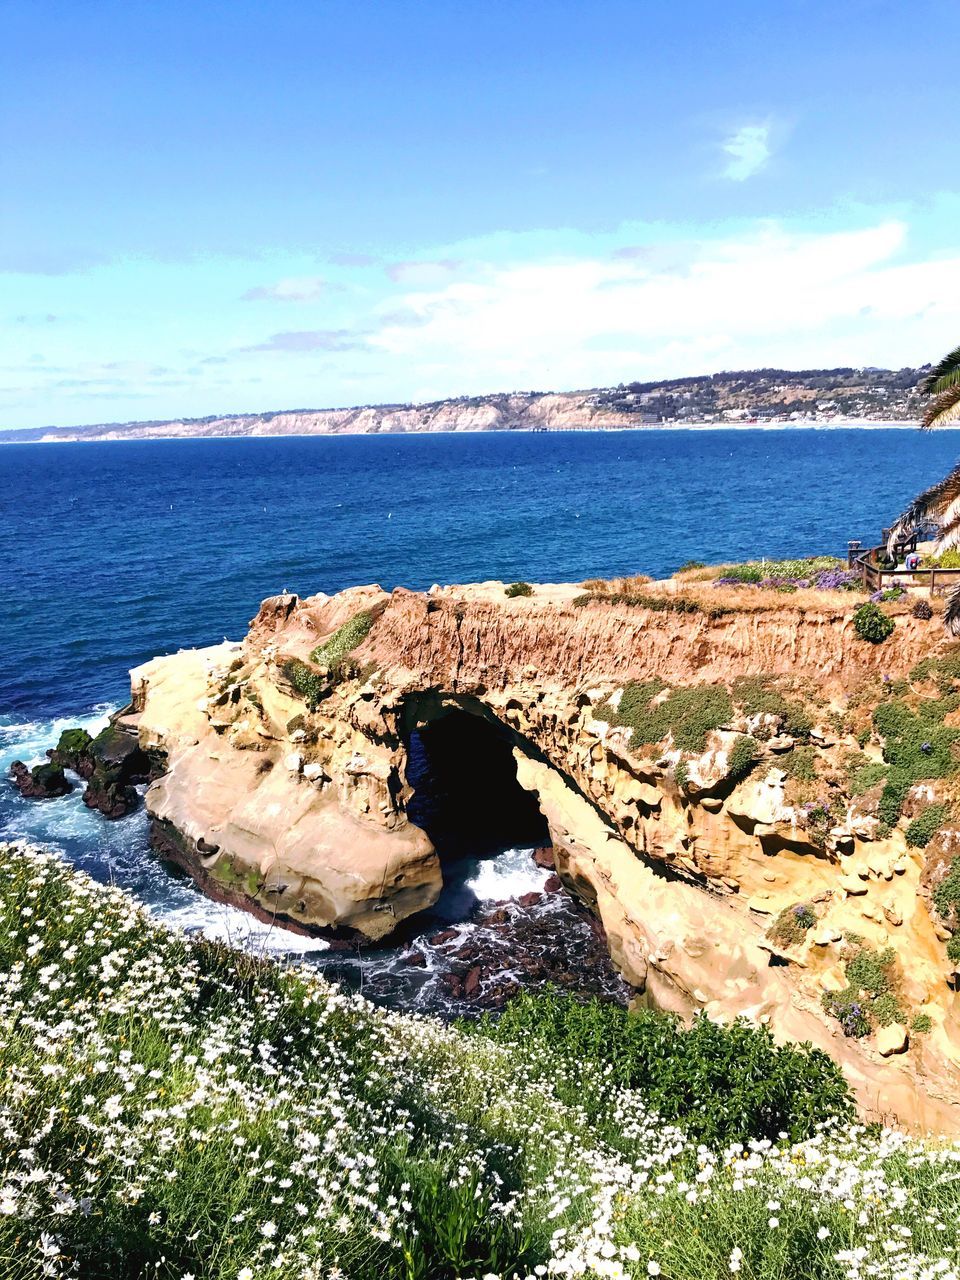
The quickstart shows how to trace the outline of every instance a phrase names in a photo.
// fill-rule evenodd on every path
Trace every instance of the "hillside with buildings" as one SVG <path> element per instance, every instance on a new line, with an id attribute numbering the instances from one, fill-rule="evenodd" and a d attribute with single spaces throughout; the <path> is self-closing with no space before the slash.
<path id="1" fill-rule="evenodd" d="M 567 392 L 517 392 L 453 398 L 429 403 L 373 405 L 327 409 L 302 409 L 178 419 L 0 431 L 1 443 L 236 436 L 322 435 L 360 433 L 647 428 L 709 424 L 855 425 L 860 422 L 915 422 L 922 402 L 916 387 L 925 369 L 844 368 L 792 371 L 773 369 L 719 373 L 654 382 L 632 382 L 614 387 Z"/>

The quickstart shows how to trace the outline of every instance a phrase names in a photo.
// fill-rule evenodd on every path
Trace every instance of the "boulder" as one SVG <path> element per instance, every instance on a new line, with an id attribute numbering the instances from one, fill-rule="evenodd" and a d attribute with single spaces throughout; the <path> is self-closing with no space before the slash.
<path id="1" fill-rule="evenodd" d="M 11 772 L 13 783 L 23 797 L 31 799 L 46 799 L 60 797 L 67 794 L 73 789 L 60 766 L 52 762 L 38 765 L 30 769 L 21 761 L 14 761 L 11 767 Z"/>
<path id="2" fill-rule="evenodd" d="M 875 1039 L 878 1052 L 884 1057 L 888 1057 L 905 1052 L 909 1043 L 909 1038 L 907 1030 L 902 1024 L 895 1022 L 877 1030 Z"/>

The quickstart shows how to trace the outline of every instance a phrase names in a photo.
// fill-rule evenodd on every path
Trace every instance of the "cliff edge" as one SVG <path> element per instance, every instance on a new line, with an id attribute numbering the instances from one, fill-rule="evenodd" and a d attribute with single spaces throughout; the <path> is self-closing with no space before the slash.
<path id="1" fill-rule="evenodd" d="M 146 752 L 164 754 L 167 769 L 146 794 L 158 849 L 190 871 L 202 888 L 297 930 L 333 930 L 377 940 L 435 901 L 443 884 L 443 862 L 425 829 L 411 822 L 410 752 L 440 741 L 437 725 L 456 722 L 464 732 L 444 739 L 442 766 L 449 775 L 461 767 L 449 743 L 470 740 L 471 725 L 485 728 L 464 760 L 465 827 L 507 802 L 496 793 L 493 752 L 506 753 L 517 784 L 535 799 L 550 828 L 558 874 L 602 920 L 614 962 L 641 999 L 678 1012 L 767 1022 L 778 1037 L 812 1041 L 840 1060 L 866 1114 L 944 1132 L 960 1129 L 954 903 L 952 803 L 960 761 L 960 664 L 936 624 L 891 604 L 896 628 L 882 644 L 861 639 L 854 627 L 855 599 L 838 590 L 784 595 L 675 581 L 634 594 L 568 585 L 539 586 L 511 597 L 500 583 L 387 594 L 374 586 L 303 599 L 287 594 L 263 602 L 244 641 L 155 659 L 132 672 L 133 705 L 124 718 Z"/>

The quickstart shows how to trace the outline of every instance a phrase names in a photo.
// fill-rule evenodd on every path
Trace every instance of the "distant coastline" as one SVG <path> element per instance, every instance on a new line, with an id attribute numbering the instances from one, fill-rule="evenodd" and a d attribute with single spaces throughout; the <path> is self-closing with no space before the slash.
<path id="1" fill-rule="evenodd" d="M 923 401 L 917 388 L 926 370 L 909 368 L 897 370 L 839 368 L 795 371 L 764 369 L 564 392 L 525 391 L 458 397 L 426 403 L 368 404 L 341 408 L 299 409 L 79 425 L 0 429 L 0 443 L 49 443 L 142 439 L 235 438 L 472 433 L 692 429 L 818 429 L 913 427 L 921 415 Z"/>
<path id="2" fill-rule="evenodd" d="M 55 437 L 47 434 L 40 438 L 21 438 L 31 430 L 0 432 L 0 446 L 111 443 L 187 442 L 194 441 L 236 441 L 292 439 L 352 439 L 370 436 L 381 438 L 397 438 L 421 436 L 606 434 L 666 434 L 672 432 L 764 432 L 864 430 L 920 431 L 920 421 L 901 420 L 889 421 L 848 420 L 824 422 L 809 421 L 764 423 L 705 422 L 701 423 L 671 423 L 637 426 L 533 428 L 468 428 L 424 431 L 406 430 L 367 432 L 362 431 L 223 434 L 124 434 L 82 437 L 69 435 Z M 960 431 L 960 421 L 943 425 L 940 431 Z"/>

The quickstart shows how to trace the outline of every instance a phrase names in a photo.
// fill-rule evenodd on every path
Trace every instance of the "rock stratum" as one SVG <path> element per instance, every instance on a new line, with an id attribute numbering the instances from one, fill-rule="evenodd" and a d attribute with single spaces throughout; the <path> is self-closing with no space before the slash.
<path id="1" fill-rule="evenodd" d="M 411 821 L 410 744 L 442 740 L 443 769 L 453 775 L 472 725 L 484 728 L 462 761 L 462 824 L 481 824 L 507 800 L 498 794 L 505 759 L 548 823 L 558 875 L 600 918 L 615 965 L 642 1000 L 676 1012 L 766 1022 L 777 1037 L 811 1041 L 839 1059 L 866 1115 L 953 1133 L 960 1127 L 958 976 L 946 950 L 955 925 L 936 890 L 951 873 L 955 833 L 942 823 L 925 846 L 915 839 L 917 815 L 944 816 L 953 783 L 939 752 L 953 752 L 954 668 L 937 626 L 899 610 L 893 636 L 876 646 L 856 636 L 851 598 L 829 591 L 818 600 L 757 596 L 742 607 L 715 608 L 707 586 L 658 583 L 647 598 L 587 593 L 577 586 L 541 586 L 510 598 L 500 583 L 415 592 L 365 587 L 303 599 L 289 594 L 264 600 L 244 640 L 155 659 L 132 671 L 132 704 L 118 721 L 165 770 L 146 792 L 158 850 L 187 869 L 204 890 L 292 928 L 380 939 L 436 900 L 443 882 L 443 862 L 426 831 Z M 942 719 L 921 721 L 932 742 L 912 742 L 933 779 L 903 782 L 901 738 L 928 702 Z M 459 725 L 458 736 L 437 734 L 443 723 Z M 899 809 L 890 821 L 893 783 Z"/>

